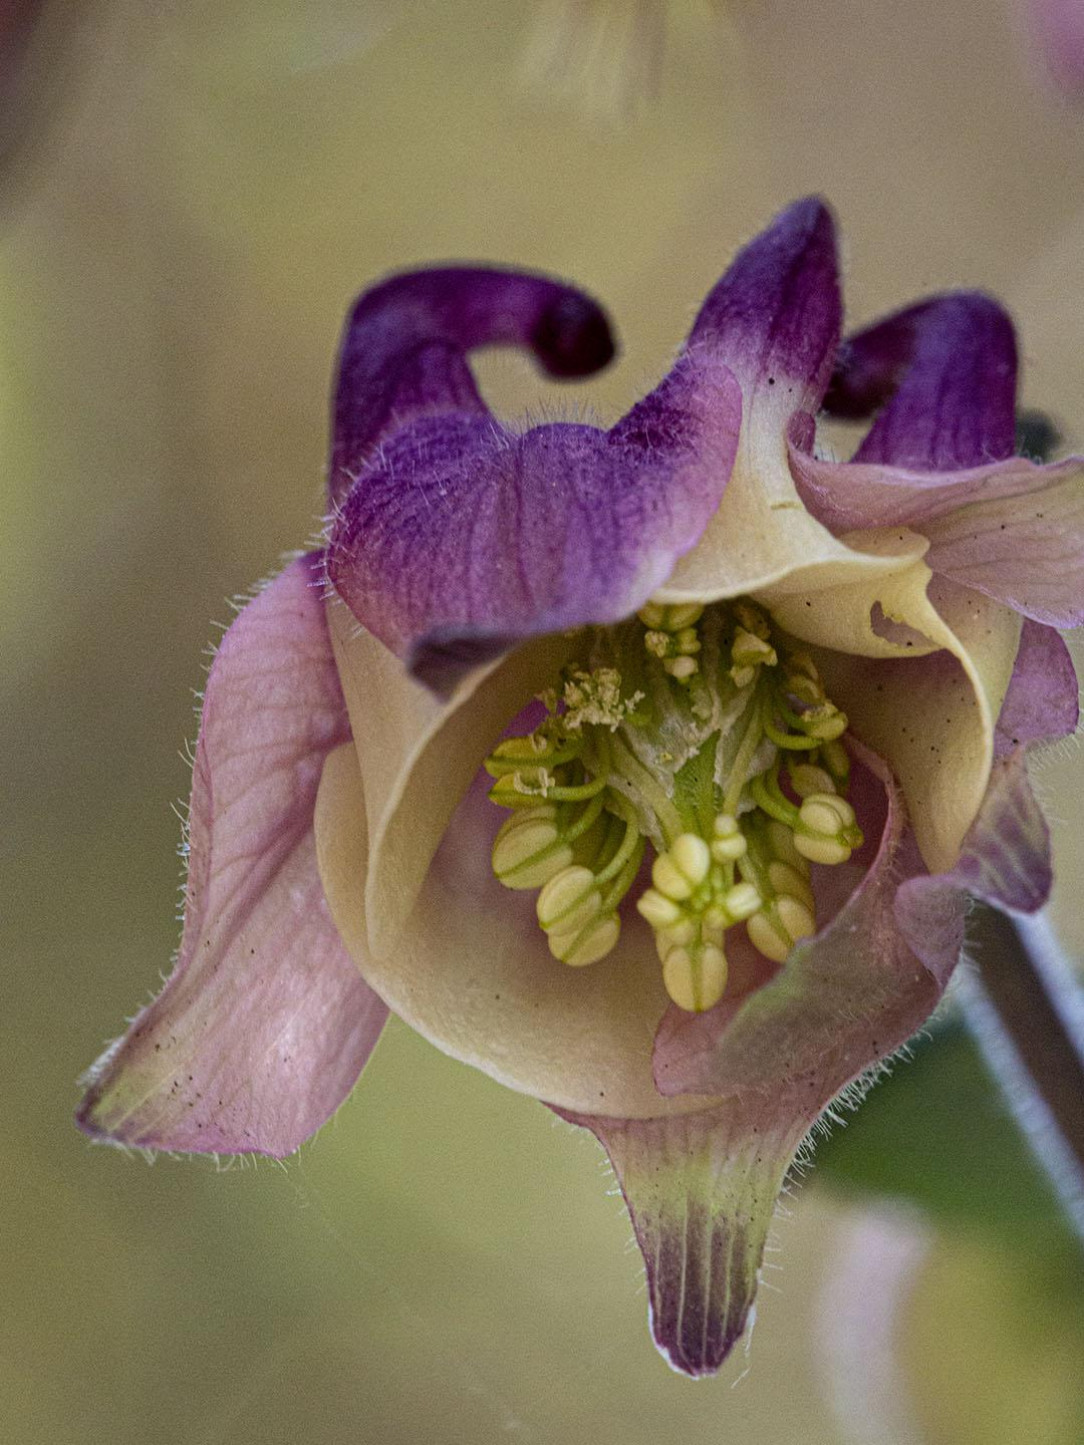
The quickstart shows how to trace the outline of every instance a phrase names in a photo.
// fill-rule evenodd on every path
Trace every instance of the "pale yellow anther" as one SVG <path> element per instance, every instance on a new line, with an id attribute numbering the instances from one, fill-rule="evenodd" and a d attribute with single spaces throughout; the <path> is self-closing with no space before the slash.
<path id="1" fill-rule="evenodd" d="M 735 922 L 721 905 L 716 905 L 706 911 L 701 921 L 701 936 L 703 940 L 719 946 L 723 946 L 726 930 Z"/>
<path id="2" fill-rule="evenodd" d="M 829 740 L 818 750 L 824 766 L 837 782 L 846 781 L 850 770 L 850 760 L 846 748 L 840 740 Z"/>
<path id="3" fill-rule="evenodd" d="M 663 981 L 668 994 L 675 1004 L 688 1012 L 701 1012 L 714 1006 L 722 997 L 725 990 L 728 970 L 726 956 L 721 948 L 709 943 L 693 949 L 675 948 L 667 956 L 663 964 Z"/>
<path id="4" fill-rule="evenodd" d="M 801 763 L 789 767 L 789 776 L 794 792 L 803 799 L 815 794 L 833 794 L 836 790 L 834 781 L 830 773 L 823 768 L 809 763 Z"/>
<path id="5" fill-rule="evenodd" d="M 825 699 L 824 691 L 820 684 L 807 677 L 791 675 L 787 679 L 787 689 L 795 698 L 808 705 L 812 706 L 822 704 Z"/>
<path id="6" fill-rule="evenodd" d="M 772 819 L 768 826 L 768 839 L 770 848 L 774 857 L 789 864 L 808 877 L 809 863 L 797 850 L 793 831 L 785 824 L 777 819 Z"/>
<path id="7" fill-rule="evenodd" d="M 747 840 L 740 830 L 736 817 L 727 813 L 721 813 L 714 819 L 713 836 L 709 846 L 712 857 L 718 862 L 723 863 L 733 862 L 745 855 L 748 847 Z"/>
<path id="8" fill-rule="evenodd" d="M 670 650 L 670 638 L 668 634 L 662 631 L 650 630 L 644 634 L 644 647 L 649 654 L 660 659 L 665 658 Z"/>
<path id="9" fill-rule="evenodd" d="M 814 910 L 798 898 L 783 895 L 776 900 L 775 909 L 783 926 L 794 944 L 804 937 L 812 936 L 816 931 L 816 920 Z"/>
<path id="10" fill-rule="evenodd" d="M 732 922 L 739 922 L 748 918 L 759 910 L 763 901 L 756 887 L 748 882 L 742 882 L 730 889 L 725 896 L 723 902 Z"/>
<path id="11" fill-rule="evenodd" d="M 681 902 L 691 896 L 694 886 L 678 868 L 667 852 L 657 856 L 652 866 L 652 881 L 656 890 L 668 898 Z"/>
<path id="12" fill-rule="evenodd" d="M 583 967 L 595 963 L 610 953 L 617 943 L 620 933 L 620 921 L 616 914 L 610 914 L 600 918 L 574 933 L 565 932 L 549 934 L 549 944 L 552 954 L 566 964 L 575 967 Z"/>
<path id="13" fill-rule="evenodd" d="M 677 838 L 669 850 L 669 857 L 684 876 L 694 887 L 700 884 L 706 877 L 711 867 L 711 857 L 708 843 L 697 834 L 685 833 Z"/>
<path id="14" fill-rule="evenodd" d="M 828 866 L 837 866 L 848 861 L 853 850 L 848 844 L 838 839 L 825 837 L 811 837 L 799 834 L 796 838 L 796 846 L 808 861 Z"/>
<path id="15" fill-rule="evenodd" d="M 681 655 L 676 657 L 666 659 L 663 664 L 664 670 L 678 681 L 686 681 L 699 671 L 699 665 L 696 659 L 690 656 Z"/>
<path id="16" fill-rule="evenodd" d="M 675 925 L 658 931 L 656 938 L 656 945 L 660 959 L 664 959 L 671 949 L 679 946 L 683 947 L 692 943 L 697 935 L 697 926 L 690 918 L 685 918 Z"/>
<path id="17" fill-rule="evenodd" d="M 768 865 L 768 878 L 772 888 L 778 895 L 788 895 L 797 898 L 812 909 L 814 905 L 814 895 L 808 879 L 797 869 L 788 863 L 775 859 Z"/>
<path id="18" fill-rule="evenodd" d="M 688 655 L 699 653 L 702 645 L 695 627 L 686 627 L 677 632 L 674 636 L 674 643 L 680 653 Z"/>
<path id="19" fill-rule="evenodd" d="M 825 703 L 815 710 L 806 714 L 803 719 L 802 729 L 809 737 L 827 742 L 837 740 L 846 731 L 848 724 L 847 716 L 831 703 Z"/>
<path id="20" fill-rule="evenodd" d="M 651 887 L 637 901 L 636 906 L 638 911 L 654 929 L 663 929 L 677 924 L 683 916 L 683 912 L 678 903 Z"/>
<path id="21" fill-rule="evenodd" d="M 536 909 L 538 920 L 542 928 L 547 931 L 555 929 L 564 934 L 575 926 L 582 926 L 601 906 L 601 900 L 592 871 L 581 865 L 571 865 L 551 878 L 542 889 L 537 900 Z"/>
<path id="22" fill-rule="evenodd" d="M 759 953 L 772 962 L 780 964 L 784 963 L 790 951 L 791 943 L 789 937 L 784 937 L 772 923 L 764 911 L 759 911 L 746 920 L 746 927 L 750 941 Z"/>
<path id="23" fill-rule="evenodd" d="M 693 627 L 703 614 L 703 605 L 691 603 L 671 605 L 649 602 L 637 612 L 638 619 L 649 629 L 663 631 L 667 633 L 677 633 Z"/>
<path id="24" fill-rule="evenodd" d="M 813 862 L 834 866 L 847 861 L 855 847 L 861 843 L 862 835 L 857 826 L 854 810 L 846 800 L 835 794 L 819 793 L 806 798 L 801 807 L 794 842 L 801 855 Z"/>
<path id="25" fill-rule="evenodd" d="M 857 822 L 853 807 L 844 799 L 833 792 L 806 796 L 799 813 L 799 821 L 802 827 L 811 832 L 834 836 L 842 830 L 853 828 Z"/>
<path id="26" fill-rule="evenodd" d="M 750 940 L 761 954 L 774 963 L 784 963 L 792 947 L 800 938 L 811 936 L 816 930 L 815 916 L 812 909 L 796 897 L 784 895 L 776 899 L 771 910 L 763 910 L 751 916 L 745 923 Z"/>
<path id="27" fill-rule="evenodd" d="M 771 643 L 740 627 L 736 633 L 732 648 L 733 661 L 737 667 L 754 666 L 774 666 L 778 660 L 777 654 Z"/>
<path id="28" fill-rule="evenodd" d="M 556 809 L 551 805 L 544 804 L 513 814 L 501 827 L 494 842 L 491 858 L 494 873 L 505 886 L 514 889 L 539 889 L 572 862 L 572 847 L 566 843 L 557 847 L 559 836 L 556 820 Z"/>
<path id="29" fill-rule="evenodd" d="M 764 640 L 770 639 L 770 626 L 766 614 L 755 604 L 748 602 L 738 602 L 735 607 L 735 615 L 741 628 Z"/>
<path id="30" fill-rule="evenodd" d="M 648 601 L 637 613 L 638 618 L 648 629 L 657 629 L 661 627 L 667 611 L 665 605 Z"/>
<path id="31" fill-rule="evenodd" d="M 666 610 L 666 619 L 664 624 L 669 630 L 679 632 L 691 627 L 700 620 L 704 611 L 703 605 L 692 603 L 670 605 Z"/>

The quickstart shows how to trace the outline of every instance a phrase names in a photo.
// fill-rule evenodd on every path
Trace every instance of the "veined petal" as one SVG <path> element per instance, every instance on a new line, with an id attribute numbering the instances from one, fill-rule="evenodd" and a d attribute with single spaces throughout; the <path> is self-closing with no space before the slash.
<path id="1" fill-rule="evenodd" d="M 839 463 L 816 458 L 808 452 L 807 428 L 792 425 L 789 446 L 791 470 L 802 499 L 815 516 L 836 534 L 864 528 L 907 526 L 925 532 L 928 524 L 971 504 L 1016 501 L 1022 511 L 1049 491 L 1084 488 L 1084 459 L 1076 457 L 1043 466 L 1021 457 L 949 472 L 919 470 L 909 466 L 857 461 Z"/>
<path id="2" fill-rule="evenodd" d="M 895 905 L 896 918 L 912 949 L 944 985 L 959 955 L 964 935 L 964 896 L 968 894 L 1007 910 L 1034 913 L 1047 901 L 1052 881 L 1049 830 L 1030 785 L 1025 762 L 1026 748 L 1020 747 L 995 763 L 983 808 L 970 829 L 952 871 L 930 877 L 921 875 L 909 878 L 900 886 Z"/>
<path id="3" fill-rule="evenodd" d="M 360 473 L 334 520 L 329 549 L 328 576 L 357 619 L 434 689 L 447 696 L 471 668 L 490 661 L 522 640 L 590 623 L 615 622 L 635 611 L 670 573 L 677 558 L 694 545 L 716 508 L 730 474 L 741 418 L 740 388 L 727 367 L 711 358 L 682 357 L 663 383 L 608 434 L 585 425 L 552 424 L 515 436 L 488 419 L 452 414 L 422 419 L 387 438 L 376 458 Z"/>
<path id="4" fill-rule="evenodd" d="M 933 1010 L 942 987 L 912 951 L 893 913 L 900 870 L 907 855 L 906 813 L 890 772 L 876 756 L 861 748 L 856 757 L 854 801 L 868 839 L 866 872 L 833 918 L 813 939 L 797 944 L 776 976 L 733 1008 L 722 1006 L 697 1016 L 672 1008 L 661 1025 L 655 1045 L 655 1074 L 659 1089 L 667 1095 L 707 1093 L 742 1096 L 761 1090 L 766 1100 L 797 1099 L 816 1116 L 844 1086 L 875 1061 L 889 1055 L 917 1030 Z"/>
<path id="5" fill-rule="evenodd" d="M 927 560 L 933 570 L 988 595 L 1036 621 L 1059 627 L 1074 627 L 1084 623 L 1084 469 L 1076 469 L 1031 496 L 976 502 L 922 526 L 931 544 Z"/>
<path id="6" fill-rule="evenodd" d="M 1079 686 L 1071 656 L 1065 643 L 1056 630 L 1028 619 L 1024 622 L 1011 680 L 996 724 L 995 753 L 1002 756 L 1027 743 L 1053 741 L 1074 733 L 1079 723 Z"/>
<path id="7" fill-rule="evenodd" d="M 814 1119 L 803 1099 L 751 1097 L 685 1116 L 643 1120 L 587 1116 L 558 1109 L 562 1117 L 591 1130 L 608 1153 L 622 1189 L 646 1266 L 651 1324 L 656 1344 L 675 1370 L 694 1377 L 715 1373 L 741 1336 L 750 1317 L 769 1230 L 785 1175 L 801 1140 Z"/>
<path id="8" fill-rule="evenodd" d="M 834 225 L 829 210 L 814 198 L 791 207 L 742 251 L 705 302 L 687 343 L 692 355 L 709 354 L 726 362 L 741 381 L 744 405 L 740 440 L 731 478 L 722 500 L 696 547 L 680 560 L 658 597 L 669 602 L 705 602 L 786 584 L 802 590 L 888 575 L 904 565 L 891 555 L 868 554 L 837 539 L 803 505 L 788 467 L 787 438 L 792 424 L 809 433 L 833 363 L 841 321 Z"/>
<path id="9" fill-rule="evenodd" d="M 324 620 L 320 558 L 299 558 L 243 609 L 221 643 L 206 686 L 188 825 L 188 875 L 183 938 L 175 970 L 158 999 L 139 1014 L 122 1040 L 93 1067 L 78 1122 L 89 1134 L 121 1143 L 196 1152 L 257 1152 L 280 1157 L 291 1152 L 329 1117 L 353 1085 L 378 1036 L 388 1012 L 359 976 L 335 929 L 320 883 L 313 840 L 313 809 L 324 757 L 351 735 Z"/>
<path id="10" fill-rule="evenodd" d="M 316 837 L 322 880 L 338 928 L 367 981 L 408 1024 L 444 1051 L 514 1089 L 580 1113 L 608 1110 L 634 1118 L 703 1109 L 705 1100 L 664 1100 L 656 1091 L 651 1072 L 651 1040 L 668 1003 L 650 931 L 631 907 L 623 915 L 623 938 L 613 954 L 588 968 L 571 968 L 556 961 L 549 952 L 530 897 L 503 889 L 493 876 L 488 859 L 500 817 L 485 796 L 484 780 L 459 806 L 405 924 L 386 951 L 373 949 L 364 888 L 368 852 L 367 797 L 354 748 L 344 746 L 328 757 L 316 805 Z"/>
<path id="11" fill-rule="evenodd" d="M 328 480 L 331 505 L 338 506 L 385 437 L 419 418 L 446 413 L 488 415 L 464 358 L 469 350 L 488 345 L 514 345 L 529 348 L 549 375 L 568 378 L 590 375 L 613 359 L 614 344 L 605 312 L 580 290 L 540 275 L 490 268 L 447 268 L 396 275 L 361 295 L 347 320 L 339 357 Z"/>
<path id="12" fill-rule="evenodd" d="M 881 408 L 853 461 L 940 471 L 972 467 L 1011 457 L 1015 447 L 1016 344 L 1011 319 L 997 302 L 981 293 L 960 291 L 934 296 L 901 311 L 846 339 L 840 349 L 835 373 L 824 400 L 827 411 L 838 416 L 861 417 Z"/>

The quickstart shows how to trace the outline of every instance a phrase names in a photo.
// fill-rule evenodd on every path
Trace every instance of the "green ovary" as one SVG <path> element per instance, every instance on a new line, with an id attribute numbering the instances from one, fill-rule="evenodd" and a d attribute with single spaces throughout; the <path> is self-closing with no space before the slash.
<path id="1" fill-rule="evenodd" d="M 748 599 L 704 607 L 649 604 L 631 621 L 587 634 L 582 660 L 565 668 L 556 686 L 541 697 L 548 715 L 531 734 L 504 739 L 484 764 L 494 780 L 489 797 L 510 812 L 493 842 L 492 863 L 497 879 L 511 889 L 538 890 L 537 915 L 554 957 L 575 967 L 594 963 L 614 949 L 620 934 L 619 906 L 639 873 L 646 846 L 653 848 L 652 881 L 635 905 L 654 932 L 667 993 L 683 1009 L 700 1012 L 719 1002 L 727 985 L 726 933 L 743 924 L 757 951 L 781 964 L 794 944 L 818 927 L 809 864 L 843 864 L 864 839 L 846 797 L 850 761 L 841 740 L 848 719 L 827 697 L 813 660 L 775 630 L 766 611 Z"/>

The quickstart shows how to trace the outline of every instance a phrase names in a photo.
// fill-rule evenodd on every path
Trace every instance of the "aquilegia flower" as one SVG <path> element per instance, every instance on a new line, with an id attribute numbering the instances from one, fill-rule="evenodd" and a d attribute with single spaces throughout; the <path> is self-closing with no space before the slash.
<path id="1" fill-rule="evenodd" d="M 716 1369 L 746 1325 L 776 1199 L 800 1143 L 838 1093 L 899 1047 L 931 1014 L 960 955 L 967 893 L 1018 911 L 1039 908 L 1051 886 L 1047 831 L 1026 779 L 1026 748 L 1076 727 L 1078 686 L 1058 628 L 1084 618 L 1084 462 L 1042 467 L 1014 456 L 1015 348 L 1006 313 L 978 293 L 937 295 L 841 342 L 834 222 L 819 201 L 795 204 L 741 253 L 706 301 L 669 376 L 610 431 L 564 422 L 511 431 L 488 412 L 464 353 L 492 342 L 527 346 L 552 376 L 584 375 L 609 361 L 613 348 L 603 314 L 577 291 L 531 274 L 445 269 L 395 277 L 361 297 L 346 326 L 334 409 L 327 549 L 296 560 L 239 613 L 210 670 L 195 765 L 184 936 L 176 969 L 160 996 L 95 1068 L 79 1122 L 97 1137 L 157 1148 L 287 1154 L 319 1127 L 352 1087 L 391 1008 L 443 1049 L 593 1131 L 610 1153 L 645 1257 L 655 1338 L 674 1366 L 693 1375 Z M 820 410 L 875 419 L 851 463 L 826 461 L 814 447 Z"/>

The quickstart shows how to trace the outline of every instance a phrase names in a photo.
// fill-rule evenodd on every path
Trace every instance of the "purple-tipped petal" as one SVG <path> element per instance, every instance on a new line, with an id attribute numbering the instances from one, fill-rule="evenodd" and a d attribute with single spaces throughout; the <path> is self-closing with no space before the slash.
<path id="1" fill-rule="evenodd" d="M 91 1136 L 124 1144 L 197 1152 L 256 1152 L 281 1157 L 293 1151 L 334 1112 L 356 1080 L 386 1020 L 387 1009 L 361 979 L 332 922 L 317 871 L 313 831 L 313 807 L 325 757 L 351 735 L 324 618 L 321 558 L 317 554 L 297 560 L 245 607 L 222 641 L 206 686 L 188 825 L 189 850 L 184 932 L 176 967 L 162 992 L 93 1068 L 77 1122 Z"/>
<path id="2" fill-rule="evenodd" d="M 902 798 L 885 765 L 868 750 L 856 747 L 854 803 L 868 840 L 863 857 L 867 870 L 842 907 L 816 937 L 795 947 L 784 966 L 769 982 L 745 998 L 736 1010 L 726 1002 L 699 1016 L 670 1008 L 660 1027 L 655 1046 L 655 1078 L 661 1093 L 743 1095 L 761 1090 L 767 1100 L 800 1098 L 817 1113 L 849 1082 L 876 1061 L 894 1052 L 930 1015 L 941 989 L 907 944 L 893 914 L 901 860 L 910 856 Z"/>
<path id="3" fill-rule="evenodd" d="M 964 841 L 957 864 L 947 873 L 909 877 L 900 886 L 895 905 L 896 918 L 911 948 L 944 986 L 956 962 L 964 939 L 964 898 L 968 894 L 1009 911 L 1034 913 L 1047 901 L 1052 883 L 1049 830 L 1030 784 L 1025 763 L 1026 748 L 1022 747 L 995 762 L 985 802 Z"/>
<path id="4" fill-rule="evenodd" d="M 733 370 L 743 389 L 742 431 L 732 476 L 719 506 L 695 548 L 680 560 L 659 597 L 669 602 L 703 602 L 803 583 L 815 588 L 858 580 L 897 569 L 901 564 L 841 543 L 803 507 L 787 464 L 787 434 L 809 440 L 833 362 L 840 332 L 841 310 L 834 228 L 830 212 L 815 198 L 790 207 L 743 250 L 706 300 L 687 343 L 691 355 L 717 357 Z"/>
<path id="5" fill-rule="evenodd" d="M 338 506 L 383 439 L 414 420 L 435 414 L 486 415 L 486 411 L 464 357 L 471 349 L 492 345 L 514 345 L 530 349 L 546 372 L 558 378 L 584 377 L 604 367 L 614 356 L 614 344 L 605 312 L 580 290 L 539 275 L 488 268 L 450 268 L 396 275 L 359 297 L 345 327 L 339 358 L 329 476 L 331 506 Z"/>
<path id="6" fill-rule="evenodd" d="M 802 383 L 802 395 L 795 393 L 791 410 L 815 411 L 827 383 L 839 337 L 842 317 L 834 220 L 822 200 L 812 196 L 790 206 L 741 251 L 702 305 L 687 343 L 691 349 L 703 348 L 725 360 L 742 382 L 747 392 L 763 387 Z"/>
<path id="7" fill-rule="evenodd" d="M 489 419 L 450 415 L 424 419 L 387 439 L 377 460 L 359 476 L 336 519 L 329 548 L 329 576 L 354 615 L 432 687 L 448 693 L 464 672 L 531 636 L 620 619 L 632 613 L 668 576 L 677 558 L 694 545 L 717 506 L 731 470 L 740 425 L 741 393 L 728 367 L 710 358 L 684 356 L 660 386 L 608 434 L 584 425 L 551 424 L 514 437 Z"/>
<path id="8" fill-rule="evenodd" d="M 1024 744 L 1054 741 L 1075 733 L 1079 720 L 1079 685 L 1069 650 L 1057 630 L 1029 620 L 1024 622 L 1012 677 L 996 724 L 995 743 L 996 756 L 1003 756 Z"/>
<path id="9" fill-rule="evenodd" d="M 1011 319 L 996 302 L 981 293 L 961 291 L 933 297 L 895 314 L 844 341 L 824 404 L 829 413 L 846 417 L 864 417 L 885 402 L 854 460 L 935 471 L 980 466 L 1012 456 L 1015 444 L 1016 345 Z"/>
<path id="10" fill-rule="evenodd" d="M 799 1098 L 770 1101 L 755 1096 L 720 1107 L 675 1117 L 647 1119 L 606 1118 L 558 1111 L 562 1117 L 593 1132 L 609 1155 L 620 1184 L 646 1266 L 651 1328 L 658 1347 L 674 1369 L 694 1378 L 715 1373 L 744 1332 L 755 1296 L 767 1237 L 785 1175 L 804 1134 L 816 1118 Z"/>

